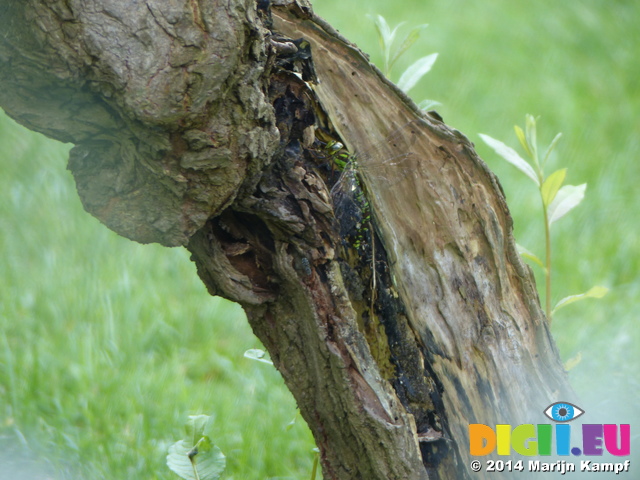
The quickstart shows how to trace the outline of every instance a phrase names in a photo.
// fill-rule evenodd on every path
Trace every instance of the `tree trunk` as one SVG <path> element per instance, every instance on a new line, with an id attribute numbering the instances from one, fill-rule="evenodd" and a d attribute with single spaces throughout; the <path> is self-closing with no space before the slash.
<path id="1" fill-rule="evenodd" d="M 135 241 L 187 247 L 209 292 L 240 303 L 296 399 L 320 449 L 325 479 L 442 479 L 491 478 L 491 474 L 470 472 L 469 424 L 544 423 L 543 409 L 553 401 L 574 401 L 540 306 L 532 275 L 516 253 L 511 221 L 500 185 L 463 135 L 445 125 L 436 114 L 425 114 L 373 67 L 362 53 L 313 13 L 305 1 L 187 1 L 5 0 L 0 2 L 1 107 L 18 122 L 59 140 L 75 143 L 68 161 L 85 209 L 114 231 Z M 339 139 L 357 158 L 344 168 L 336 164 L 339 154 L 325 143 Z"/>

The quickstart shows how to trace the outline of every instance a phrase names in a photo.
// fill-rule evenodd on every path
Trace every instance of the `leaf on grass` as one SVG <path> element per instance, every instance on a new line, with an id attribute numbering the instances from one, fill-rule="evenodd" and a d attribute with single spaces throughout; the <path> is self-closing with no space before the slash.
<path id="1" fill-rule="evenodd" d="M 412 89 L 423 76 L 430 71 L 437 58 L 438 54 L 436 53 L 420 58 L 416 61 L 405 70 L 398 81 L 397 85 L 402 91 L 407 92 Z"/>
<path id="2" fill-rule="evenodd" d="M 582 360 L 582 353 L 578 352 L 575 356 L 569 359 L 565 362 L 564 367 L 565 371 L 569 371 L 576 367 Z"/>
<path id="3" fill-rule="evenodd" d="M 584 197 L 587 183 L 576 186 L 566 185 L 559 189 L 554 199 L 548 206 L 548 220 L 550 225 L 561 218 L 581 203 Z"/>
<path id="4" fill-rule="evenodd" d="M 534 181 L 536 185 L 540 185 L 539 181 L 535 172 L 529 163 L 519 156 L 517 152 L 500 141 L 484 134 L 479 134 L 482 140 L 497 153 L 497 154 L 520 170 L 526 175 Z"/>
<path id="5" fill-rule="evenodd" d="M 564 298 L 559 301 L 554 308 L 552 313 L 556 312 L 559 309 L 574 302 L 589 298 L 602 298 L 608 293 L 609 289 L 605 287 L 599 286 L 594 286 L 588 291 L 584 293 L 570 296 Z"/>
<path id="6" fill-rule="evenodd" d="M 266 354 L 267 353 L 262 350 L 258 349 L 250 349 L 244 352 L 244 357 L 261 362 L 273 365 L 272 361 L 266 358 Z"/>
<path id="7" fill-rule="evenodd" d="M 516 248 L 519 254 L 524 257 L 532 261 L 538 265 L 544 270 L 546 271 L 546 269 L 542 261 L 534 254 L 521 245 L 520 244 L 516 244 Z"/>
<path id="8" fill-rule="evenodd" d="M 226 459 L 223 453 L 211 442 L 210 437 L 205 434 L 206 430 L 210 429 L 212 418 L 206 415 L 189 416 L 186 428 L 187 434 L 186 438 L 175 443 L 169 447 L 166 462 L 167 466 L 180 477 L 186 480 L 218 480 L 226 467 Z"/>
<path id="9" fill-rule="evenodd" d="M 547 177 L 543 183 L 541 187 L 541 193 L 544 205 L 547 207 L 549 206 L 556 196 L 566 177 L 567 167 L 556 171 Z"/>

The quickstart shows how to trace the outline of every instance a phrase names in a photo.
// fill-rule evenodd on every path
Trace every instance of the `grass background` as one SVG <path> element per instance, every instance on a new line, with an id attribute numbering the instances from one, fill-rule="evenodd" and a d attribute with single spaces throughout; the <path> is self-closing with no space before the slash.
<path id="1" fill-rule="evenodd" d="M 3 116 L 0 125 L 0 479 L 28 479 L 45 477 L 111 479 L 126 478 L 175 479 L 163 464 L 168 445 L 179 439 L 188 414 L 205 413 L 216 416 L 217 442 L 229 460 L 225 479 L 308 478 L 311 470 L 313 441 L 302 421 L 287 429 L 295 414 L 295 403 L 275 370 L 242 357 L 245 349 L 259 347 L 237 305 L 208 296 L 184 250 L 137 245 L 112 233 L 83 211 L 65 165 L 69 147 L 27 131 Z M 637 442 L 640 357 L 640 332 L 636 310 L 640 293 L 640 248 L 638 218 L 640 207 L 640 121 L 640 60 L 639 2 L 611 1 L 472 2 L 316 0 L 315 10 L 381 64 L 377 37 L 368 14 L 383 14 L 392 26 L 405 20 L 408 28 L 421 23 L 430 23 L 417 45 L 399 63 L 395 78 L 412 60 L 437 51 L 440 55 L 433 69 L 410 94 L 418 101 L 428 97 L 443 103 L 436 108 L 448 123 L 466 134 L 501 180 L 514 217 L 517 241 L 542 256 L 543 240 L 538 194 L 529 181 L 480 142 L 477 133 L 485 133 L 517 147 L 513 124 L 523 124 L 525 112 L 540 116 L 538 136 L 543 146 L 559 131 L 565 133 L 551 165 L 569 167 L 568 184 L 589 183 L 584 203 L 555 225 L 554 301 L 599 284 L 612 288 L 607 298 L 574 304 L 558 312 L 552 329 L 564 360 L 582 352 L 582 362 L 569 373 L 591 422 L 633 423 L 632 434 Z"/>

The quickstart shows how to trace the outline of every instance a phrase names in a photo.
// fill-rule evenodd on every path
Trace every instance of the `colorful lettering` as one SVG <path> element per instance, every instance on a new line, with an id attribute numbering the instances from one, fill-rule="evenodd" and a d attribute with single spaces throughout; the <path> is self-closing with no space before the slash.
<path id="1" fill-rule="evenodd" d="M 553 455 L 553 425 L 547 424 L 525 424 L 519 425 L 514 428 L 508 424 L 495 425 L 495 429 L 483 424 L 469 424 L 470 456 L 483 456 L 491 454 L 495 451 L 497 455 L 504 456 L 511 455 L 512 448 L 516 453 L 525 456 L 533 456 L 537 455 L 548 456 Z M 582 449 L 578 447 L 571 447 L 571 426 L 567 424 L 555 424 L 555 454 L 561 456 L 575 455 L 602 456 L 604 452 L 617 456 L 630 456 L 630 440 L 631 436 L 629 424 L 582 424 Z"/>

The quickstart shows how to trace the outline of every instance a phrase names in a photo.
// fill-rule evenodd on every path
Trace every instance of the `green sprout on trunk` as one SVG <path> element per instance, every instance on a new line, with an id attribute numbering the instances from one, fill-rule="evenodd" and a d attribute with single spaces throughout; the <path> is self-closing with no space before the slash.
<path id="1" fill-rule="evenodd" d="M 550 324 L 552 320 L 552 316 L 558 309 L 576 301 L 588 298 L 602 298 L 608 291 L 607 287 L 595 286 L 584 293 L 563 298 L 552 308 L 551 304 L 552 292 L 552 259 L 551 228 L 553 224 L 580 204 L 584 198 L 587 183 L 576 186 L 564 184 L 567 173 L 567 168 L 559 169 L 545 177 L 544 170 L 551 153 L 556 146 L 562 134 L 558 133 L 548 146 L 541 161 L 538 153 L 536 133 L 536 119 L 531 115 L 526 115 L 525 130 L 516 125 L 515 130 L 519 142 L 530 161 L 523 159 L 515 150 L 496 139 L 484 134 L 480 134 L 481 139 L 501 157 L 517 168 L 535 183 L 539 190 L 541 199 L 545 233 L 545 262 L 524 247 L 517 245 L 518 250 L 521 255 L 541 267 L 545 275 L 545 313 Z"/>

